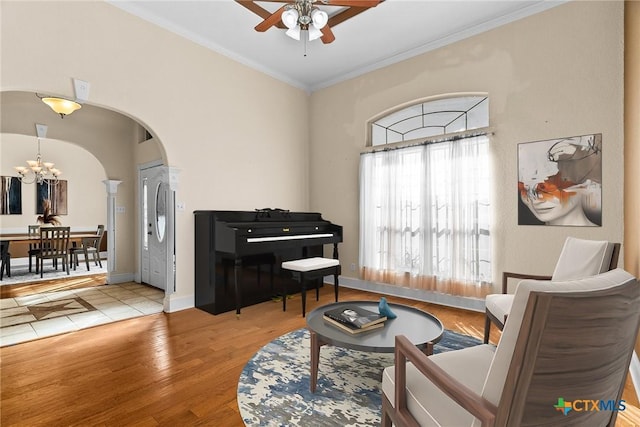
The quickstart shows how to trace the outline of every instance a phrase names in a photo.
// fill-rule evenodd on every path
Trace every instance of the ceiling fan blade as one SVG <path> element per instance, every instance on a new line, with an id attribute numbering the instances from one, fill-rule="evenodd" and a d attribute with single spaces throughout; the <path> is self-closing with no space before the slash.
<path id="1" fill-rule="evenodd" d="M 281 19 L 281 17 L 286 5 L 284 5 L 256 26 L 255 29 L 256 31 L 263 32 L 267 30 L 271 27 L 277 24 Z"/>
<path id="2" fill-rule="evenodd" d="M 322 34 L 321 39 L 324 44 L 328 44 L 334 41 L 335 40 L 335 36 L 332 31 L 329 25 L 325 25 L 321 30 Z"/>
<path id="3" fill-rule="evenodd" d="M 334 27 L 339 24 L 369 9 L 368 8 L 360 7 L 353 7 L 346 9 L 339 13 L 329 18 L 328 25 Z"/>

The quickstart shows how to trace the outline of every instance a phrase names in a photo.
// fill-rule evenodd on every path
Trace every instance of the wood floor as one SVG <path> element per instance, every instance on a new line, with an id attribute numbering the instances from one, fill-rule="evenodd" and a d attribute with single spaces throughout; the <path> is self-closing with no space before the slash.
<path id="1" fill-rule="evenodd" d="M 2 426 L 124 425 L 147 426 L 165 425 L 172 426 L 205 425 L 232 427 L 243 426 L 236 403 L 237 381 L 244 366 L 257 350 L 276 337 L 306 325 L 300 314 L 300 299 L 298 295 L 287 303 L 287 312 L 282 313 L 280 303 L 268 302 L 243 309 L 240 320 L 231 312 L 215 316 L 196 309 L 147 316 L 0 349 L 1 387 L 0 406 Z M 482 314 L 411 301 L 388 298 L 430 311 L 441 319 L 446 328 L 481 338 L 484 320 Z M 640 416 L 634 407 L 619 415 L 617 426 L 640 425 Z M 379 295 L 341 288 L 340 300 L 379 299 Z M 308 311 L 321 304 L 333 302 L 333 287 L 325 286 L 321 291 L 320 303 L 308 297 Z M 628 403 L 637 401 L 627 392 L 624 396 Z M 493 339 L 498 339 L 498 332 L 494 331 Z"/>

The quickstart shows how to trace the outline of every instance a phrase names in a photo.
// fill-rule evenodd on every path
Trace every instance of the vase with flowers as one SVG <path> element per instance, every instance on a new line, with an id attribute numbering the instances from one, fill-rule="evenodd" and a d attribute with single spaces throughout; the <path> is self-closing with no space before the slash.
<path id="1" fill-rule="evenodd" d="M 51 206 L 51 202 L 48 198 L 43 201 L 43 214 L 37 217 L 37 222 L 42 226 L 57 226 L 62 224 L 59 218 L 52 210 Z"/>

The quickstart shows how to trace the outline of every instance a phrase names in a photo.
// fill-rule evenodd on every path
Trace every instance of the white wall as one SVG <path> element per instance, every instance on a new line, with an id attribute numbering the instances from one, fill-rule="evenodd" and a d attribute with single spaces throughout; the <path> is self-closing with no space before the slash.
<path id="1" fill-rule="evenodd" d="M 623 242 L 623 2 L 571 2 L 547 11 L 314 93 L 311 98 L 311 209 L 323 212 L 325 218 L 344 226 L 345 240 L 340 249 L 344 275 L 358 277 L 357 271 L 350 271 L 349 266 L 358 263 L 358 173 L 359 155 L 366 143 L 366 123 L 372 117 L 392 107 L 425 97 L 462 92 L 487 92 L 490 98 L 490 120 L 495 132 L 491 139 L 495 175 L 493 204 L 495 215 L 492 234 L 494 250 L 494 280 L 499 282 L 502 270 L 550 275 L 566 236 L 574 236 Z M 603 227 L 596 227 L 517 226 L 517 143 L 602 132 L 603 138 Z"/>

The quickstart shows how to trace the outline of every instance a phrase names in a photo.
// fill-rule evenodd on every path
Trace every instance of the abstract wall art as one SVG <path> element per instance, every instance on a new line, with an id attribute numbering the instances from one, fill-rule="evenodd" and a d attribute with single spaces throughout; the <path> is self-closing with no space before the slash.
<path id="1" fill-rule="evenodd" d="M 518 144 L 518 225 L 587 226 L 602 226 L 602 133 L 549 140 L 523 143 Z"/>
<path id="2" fill-rule="evenodd" d="M 56 215 L 68 215 L 67 206 L 67 180 L 58 180 L 56 184 L 50 184 L 46 182 L 37 184 L 36 193 L 36 214 L 43 214 L 43 201 L 47 199 L 51 201 L 51 206 L 52 212 Z"/>
<path id="3" fill-rule="evenodd" d="M 1 176 L 0 191 L 0 215 L 18 215 L 22 214 L 22 184 L 17 177 L 7 176 Z"/>

